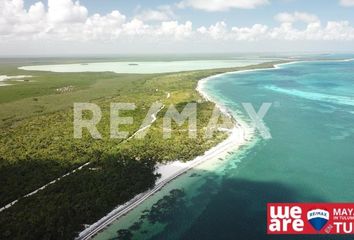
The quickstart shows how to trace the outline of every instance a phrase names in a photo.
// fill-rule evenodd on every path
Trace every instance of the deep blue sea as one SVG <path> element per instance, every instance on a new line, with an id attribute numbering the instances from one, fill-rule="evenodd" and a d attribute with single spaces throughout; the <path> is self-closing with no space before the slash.
<path id="1" fill-rule="evenodd" d="M 206 90 L 235 113 L 236 117 L 241 117 L 249 121 L 241 103 L 252 103 L 256 110 L 265 102 L 273 104 L 263 120 L 270 131 L 272 138 L 266 140 L 257 135 L 253 143 L 220 162 L 212 171 L 197 169 L 189 172 L 171 183 L 164 189 L 99 235 L 97 239 L 177 239 L 203 240 L 236 239 L 245 240 L 266 239 L 353 239 L 353 236 L 266 236 L 266 202 L 354 202 L 354 61 L 318 61 L 314 62 L 302 62 L 284 65 L 276 69 L 227 74 L 211 80 L 207 83 Z"/>

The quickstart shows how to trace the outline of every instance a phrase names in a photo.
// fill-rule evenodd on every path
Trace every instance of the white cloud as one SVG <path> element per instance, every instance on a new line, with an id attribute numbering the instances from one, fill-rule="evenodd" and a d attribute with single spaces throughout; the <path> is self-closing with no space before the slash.
<path id="1" fill-rule="evenodd" d="M 350 25 L 348 21 L 339 21 L 341 22 L 329 21 L 324 28 L 320 22 L 309 23 L 305 29 L 301 30 L 294 28 L 291 23 L 282 23 L 280 27 L 277 27 L 270 30 L 268 34 L 271 39 L 284 40 L 297 41 L 295 40 L 324 41 L 354 41 L 354 28 Z"/>
<path id="2" fill-rule="evenodd" d="M 175 15 L 173 11 L 170 6 L 161 6 L 154 10 L 152 9 L 148 9 L 140 11 L 135 17 L 143 21 L 167 21 L 175 18 Z"/>
<path id="3" fill-rule="evenodd" d="M 323 26 L 317 18 L 313 17 L 309 17 L 310 15 L 298 14 L 294 14 L 296 20 L 293 20 L 293 18 L 284 20 L 279 26 L 271 28 L 265 25 L 259 24 L 255 24 L 250 27 L 232 27 L 231 30 L 227 28 L 226 22 L 218 22 L 215 24 L 208 27 L 203 26 L 197 29 L 197 32 L 203 36 L 207 36 L 211 39 L 217 40 L 238 41 L 250 41 L 269 40 L 292 41 L 354 41 L 354 27 L 347 21 L 331 21 Z M 302 21 L 307 22 L 306 27 L 302 29 L 295 28 L 293 24 L 294 21 Z"/>
<path id="4" fill-rule="evenodd" d="M 28 16 L 30 20 L 31 21 L 35 22 L 36 21 L 41 21 L 45 18 L 46 12 L 45 13 L 45 8 L 42 2 L 38 2 L 31 6 L 30 7 L 28 12 Z"/>
<path id="5" fill-rule="evenodd" d="M 284 12 L 277 14 L 275 17 L 276 20 L 283 23 L 283 22 L 288 23 L 293 23 L 299 21 L 307 23 L 310 23 L 319 21 L 318 17 L 315 15 L 304 12 L 295 12 L 293 13 Z"/>
<path id="6" fill-rule="evenodd" d="M 144 22 L 138 19 L 133 19 L 132 21 L 125 23 L 122 27 L 123 32 L 128 35 L 141 35 L 148 34 L 150 30 L 150 28 L 149 26 L 144 24 Z"/>
<path id="7" fill-rule="evenodd" d="M 98 14 L 94 14 L 94 15 L 88 18 L 83 26 L 83 31 L 85 38 L 89 40 L 96 39 L 113 39 L 119 37 L 122 30 L 121 29 L 126 20 L 126 16 L 120 13 L 119 11 L 115 10 L 109 14 L 102 16 Z M 81 32 L 79 28 L 78 32 Z"/>
<path id="8" fill-rule="evenodd" d="M 268 28 L 267 26 L 259 24 L 256 24 L 251 27 L 251 28 L 244 27 L 238 28 L 240 27 L 233 27 L 232 30 L 231 30 L 234 37 L 234 39 L 241 40 L 250 41 L 254 41 L 262 39 L 267 32 Z"/>
<path id="9" fill-rule="evenodd" d="M 252 9 L 259 6 L 264 5 L 269 3 L 268 0 L 212 0 L 208 1 L 204 0 L 184 0 L 177 4 L 181 8 L 191 7 L 197 9 L 213 12 L 211 11 L 225 11 L 234 8 L 248 9 Z"/>
<path id="10" fill-rule="evenodd" d="M 197 29 L 197 32 L 201 33 L 201 34 L 210 36 L 213 39 L 227 39 L 228 37 L 228 31 L 227 26 L 225 22 L 221 21 L 222 22 L 218 22 L 214 25 L 211 25 L 211 26 L 207 28 L 205 27 L 204 26 Z"/>
<path id="11" fill-rule="evenodd" d="M 166 22 L 162 22 L 160 28 L 159 26 L 156 30 L 157 35 L 169 36 L 173 36 L 175 39 L 180 40 L 187 37 L 191 36 L 192 32 L 192 22 L 188 21 L 183 24 L 180 24 L 176 21 L 170 21 Z"/>
<path id="12" fill-rule="evenodd" d="M 83 6 L 81 6 L 79 1 L 74 2 L 71 0 L 48 0 L 48 19 L 49 21 L 58 23 L 63 22 L 82 22 L 86 20 L 88 14 L 88 10 Z"/>
<path id="13" fill-rule="evenodd" d="M 354 0 L 340 0 L 340 5 L 346 7 L 353 7 L 354 5 Z"/>
<path id="14" fill-rule="evenodd" d="M 354 28 L 351 26 L 350 25 L 348 21 L 334 22 L 336 21 L 331 21 L 329 22 L 328 22 L 325 29 L 324 30 L 324 39 L 327 40 L 354 40 Z"/>
<path id="15" fill-rule="evenodd" d="M 0 36 L 2 35 L 6 36 L 15 33 L 19 35 L 33 34 L 39 31 L 44 27 L 45 23 L 45 17 L 46 15 L 44 6 L 40 1 L 31 6 L 27 12 L 24 8 L 23 0 L 0 0 Z"/>

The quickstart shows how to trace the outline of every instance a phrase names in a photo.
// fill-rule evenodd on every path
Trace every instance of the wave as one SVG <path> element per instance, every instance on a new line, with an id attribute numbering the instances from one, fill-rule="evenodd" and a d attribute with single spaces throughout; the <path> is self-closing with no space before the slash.
<path id="1" fill-rule="evenodd" d="M 266 89 L 298 97 L 310 100 L 319 101 L 330 103 L 343 105 L 354 106 L 354 98 L 345 96 L 341 96 L 325 94 L 321 93 L 311 92 L 302 91 L 294 89 L 288 89 L 280 88 L 272 85 L 270 86 L 265 86 Z"/>

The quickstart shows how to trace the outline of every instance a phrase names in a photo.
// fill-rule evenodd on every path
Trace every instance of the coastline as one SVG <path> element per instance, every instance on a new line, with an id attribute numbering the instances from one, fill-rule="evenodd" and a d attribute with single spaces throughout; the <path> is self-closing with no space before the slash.
<path id="1" fill-rule="evenodd" d="M 167 184 L 186 172 L 191 169 L 196 167 L 201 164 L 211 160 L 225 157 L 231 152 L 235 151 L 250 141 L 254 133 L 253 129 L 249 127 L 246 123 L 239 119 L 236 120 L 232 115 L 230 111 L 215 99 L 210 96 L 203 88 L 205 83 L 210 80 L 225 74 L 233 73 L 235 72 L 228 72 L 226 73 L 211 76 L 199 80 L 197 86 L 196 90 L 205 101 L 213 102 L 220 111 L 232 119 L 234 123 L 234 127 L 229 132 L 229 136 L 224 140 L 204 153 L 204 155 L 198 156 L 191 161 L 183 162 L 177 160 L 166 164 L 160 164 L 156 166 L 155 174 L 156 172 L 162 175 L 156 182 L 154 188 L 137 195 L 129 201 L 117 207 L 105 216 L 82 231 L 76 239 L 83 240 L 90 239 L 108 226 L 113 222 L 125 215 L 148 198 L 153 195 Z M 243 71 L 235 71 L 239 73 Z"/>
<path id="2" fill-rule="evenodd" d="M 84 240 L 85 239 L 90 239 L 102 230 L 118 219 L 132 210 L 148 198 L 153 195 L 166 185 L 181 175 L 203 163 L 208 162 L 211 160 L 221 158 L 226 156 L 231 152 L 236 151 L 241 146 L 247 143 L 251 138 L 253 131 L 249 128 L 244 129 L 241 124 L 236 124 L 228 138 L 222 142 L 205 152 L 205 154 L 197 157 L 193 160 L 187 162 L 175 161 L 165 164 L 158 165 L 155 172 L 161 174 L 161 177 L 157 180 L 154 188 L 143 193 L 139 194 L 129 201 L 122 205 L 120 205 L 104 217 L 99 220 L 95 223 L 91 225 L 79 234 L 79 235 L 76 239 Z"/>

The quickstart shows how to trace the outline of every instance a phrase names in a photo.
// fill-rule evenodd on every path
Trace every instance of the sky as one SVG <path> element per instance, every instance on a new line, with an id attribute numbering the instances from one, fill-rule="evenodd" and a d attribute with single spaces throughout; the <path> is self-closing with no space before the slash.
<path id="1" fill-rule="evenodd" d="M 126 0 L 0 0 L 0 56 L 47 55 L 139 54 L 182 53 L 220 53 L 245 52 L 354 52 L 354 0 L 206 0 L 152 0 L 148 1 Z"/>

